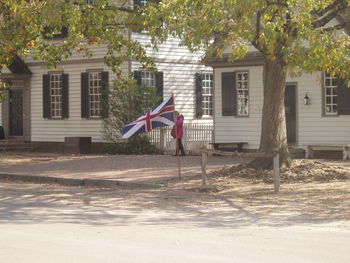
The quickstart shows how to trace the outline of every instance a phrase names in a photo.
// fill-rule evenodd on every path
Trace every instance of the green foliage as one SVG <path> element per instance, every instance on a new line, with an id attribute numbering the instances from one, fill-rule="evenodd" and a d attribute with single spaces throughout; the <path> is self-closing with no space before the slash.
<path id="1" fill-rule="evenodd" d="M 136 28 L 141 21 L 133 19 L 132 15 L 134 11 L 127 0 L 102 0 L 94 1 L 94 6 L 87 4 L 87 0 L 32 0 L 28 1 L 18 0 L 0 0 L 0 68 L 11 64 L 15 56 L 24 57 L 29 55 L 39 60 L 46 62 L 49 67 L 55 68 L 63 61 L 67 59 L 74 53 L 81 53 L 86 56 L 93 56 L 92 46 L 106 45 L 105 62 L 116 74 L 117 78 L 123 78 L 121 67 L 122 63 L 131 59 L 138 61 L 145 67 L 155 67 L 152 59 L 148 58 L 140 43 L 131 39 L 128 30 Z M 53 39 L 53 32 L 59 32 L 63 26 L 68 26 L 68 37 L 61 39 Z"/>
<path id="2" fill-rule="evenodd" d="M 176 36 L 181 39 L 181 43 L 194 51 L 200 49 L 204 50 L 207 58 L 228 56 L 231 61 L 244 57 L 248 51 L 248 46 L 255 47 L 266 59 L 275 60 L 283 66 L 283 70 L 292 74 L 298 74 L 305 72 L 327 71 L 334 74 L 339 74 L 345 77 L 350 77 L 350 37 L 338 30 L 349 25 L 349 19 L 344 23 L 338 19 L 339 15 L 346 17 L 350 14 L 345 12 L 350 5 L 350 0 L 292 0 L 284 1 L 250 0 L 163 0 L 162 4 L 150 6 L 145 13 L 144 24 L 148 27 L 155 45 L 166 40 L 170 36 Z"/>
<path id="3" fill-rule="evenodd" d="M 5 95 L 4 90 L 5 92 L 5 90 L 10 88 L 10 86 L 8 82 L 0 82 L 0 104 L 3 99 L 4 101 Z"/>
<path id="4" fill-rule="evenodd" d="M 137 136 L 127 140 L 108 145 L 104 150 L 106 153 L 113 154 L 154 154 L 158 153 L 158 151 L 156 147 L 150 143 L 147 137 L 145 136 Z"/>
<path id="5" fill-rule="evenodd" d="M 296 75 L 306 72 L 313 72 L 324 71 L 350 79 L 350 37 L 339 30 L 347 25 L 337 18 L 350 6 L 350 0 L 226 0 L 162 0 L 160 5 L 151 5 L 144 13 L 144 24 L 152 35 L 152 42 L 156 45 L 166 40 L 170 36 L 175 36 L 180 38 L 182 44 L 188 47 L 192 51 L 201 50 L 205 51 L 206 64 L 210 64 L 212 59 L 215 63 L 219 59 L 231 61 L 243 58 L 250 51 L 258 52 L 262 55 L 264 62 L 263 78 L 264 97 L 260 146 L 260 151 L 279 151 L 282 157 L 280 165 L 288 165 L 289 159 L 282 99 L 272 99 L 271 93 L 276 94 L 283 94 L 285 85 L 286 74 Z M 270 119 L 279 119 L 271 124 Z"/>
<path id="6" fill-rule="evenodd" d="M 132 82 L 129 83 L 129 86 L 124 86 L 121 82 L 109 90 L 109 94 L 108 98 L 109 102 L 109 108 L 108 110 L 109 114 L 108 118 L 105 118 L 103 122 L 103 131 L 106 139 L 110 141 L 117 142 L 121 141 L 121 127 L 135 120 L 147 112 L 155 106 L 160 99 L 156 94 L 156 90 L 152 87 L 137 85 Z"/>

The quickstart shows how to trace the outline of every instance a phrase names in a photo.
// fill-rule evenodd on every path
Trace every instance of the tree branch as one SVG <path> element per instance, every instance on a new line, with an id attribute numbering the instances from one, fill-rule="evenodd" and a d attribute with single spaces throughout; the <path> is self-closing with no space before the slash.
<path id="1" fill-rule="evenodd" d="M 314 14 L 320 17 L 321 17 L 334 8 L 339 4 L 344 1 L 342 0 L 335 0 L 334 2 L 325 8 L 321 10 L 317 11 L 315 11 L 315 10 L 310 13 L 313 14 Z"/>
<path id="2" fill-rule="evenodd" d="M 348 5 L 346 1 L 344 0 L 337 0 L 333 3 L 332 8 L 329 8 L 327 12 L 328 14 L 321 18 L 317 20 L 312 23 L 313 28 L 319 28 L 324 26 L 325 25 L 337 16 L 339 12 L 346 8 Z"/>
<path id="3" fill-rule="evenodd" d="M 330 27 L 322 29 L 325 31 L 329 31 L 343 29 L 345 26 L 350 25 L 350 21 L 348 22 L 344 22 L 340 24 Z"/>
<path id="4" fill-rule="evenodd" d="M 266 1 L 266 5 L 268 6 L 275 5 L 283 7 L 288 7 L 288 4 L 281 1 L 273 1 L 269 2 L 271 1 Z"/>
<path id="5" fill-rule="evenodd" d="M 261 18 L 265 10 L 266 9 L 260 9 L 262 10 L 258 10 L 256 20 L 256 29 L 254 37 L 252 41 L 251 42 L 255 48 L 261 52 L 265 51 L 264 50 L 262 46 L 258 41 L 260 35 L 261 27 Z"/>
<path id="6" fill-rule="evenodd" d="M 211 46 L 215 48 L 220 48 L 220 49 L 224 48 L 224 46 L 222 42 L 222 39 L 225 39 L 228 35 L 227 33 L 221 32 L 213 32 L 213 38 L 214 40 Z"/>
<path id="7" fill-rule="evenodd" d="M 131 9 L 132 8 L 121 7 L 117 7 L 118 10 L 124 12 L 131 13 L 135 13 L 135 10 Z"/>

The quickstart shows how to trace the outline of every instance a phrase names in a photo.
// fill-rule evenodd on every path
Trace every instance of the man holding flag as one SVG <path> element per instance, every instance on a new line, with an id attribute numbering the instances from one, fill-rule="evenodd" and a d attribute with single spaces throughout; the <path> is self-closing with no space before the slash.
<path id="1" fill-rule="evenodd" d="M 172 95 L 167 99 L 150 111 L 136 120 L 122 127 L 122 138 L 128 138 L 151 130 L 157 128 L 174 125 L 175 115 L 174 108 L 175 110 L 174 96 Z M 180 167 L 179 152 L 179 142 L 177 138 L 176 143 L 176 148 L 178 168 L 179 177 L 180 181 L 182 179 Z M 176 130 L 176 139 L 178 136 Z"/>

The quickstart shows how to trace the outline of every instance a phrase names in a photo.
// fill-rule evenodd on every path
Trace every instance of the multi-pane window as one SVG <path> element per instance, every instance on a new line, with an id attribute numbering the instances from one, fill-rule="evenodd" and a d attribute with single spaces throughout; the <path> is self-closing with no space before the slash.
<path id="1" fill-rule="evenodd" d="M 142 0 L 140 1 L 141 5 L 142 6 L 146 6 L 148 4 L 148 0 Z"/>
<path id="2" fill-rule="evenodd" d="M 324 73 L 324 87 L 325 101 L 324 99 L 325 105 L 324 103 L 325 111 L 325 115 L 336 115 L 338 112 L 338 106 L 337 85 L 337 77 L 333 76 L 328 73 Z"/>
<path id="3" fill-rule="evenodd" d="M 236 85 L 237 105 L 237 115 L 240 116 L 245 116 L 249 115 L 249 98 L 248 77 L 248 72 L 237 72 L 236 75 Z"/>
<path id="4" fill-rule="evenodd" d="M 90 117 L 100 117 L 101 115 L 101 72 L 89 72 L 89 89 Z"/>
<path id="5" fill-rule="evenodd" d="M 156 82 L 155 73 L 147 71 L 142 71 L 141 74 L 141 84 L 156 89 Z M 151 104 L 150 101 L 145 101 L 145 106 L 150 108 L 154 106 L 154 105 Z M 145 93 L 145 97 L 148 97 L 149 94 L 146 91 Z"/>
<path id="6" fill-rule="evenodd" d="M 62 74 L 50 74 L 50 88 L 51 106 L 50 104 L 51 112 L 51 117 L 56 118 L 61 118 L 62 116 Z"/>
<path id="7" fill-rule="evenodd" d="M 155 73 L 147 71 L 142 71 L 141 74 L 141 84 L 146 86 L 153 87 L 155 88 L 156 86 Z"/>
<path id="8" fill-rule="evenodd" d="M 211 74 L 203 74 L 202 83 L 202 117 L 211 117 L 213 109 L 212 108 L 213 88 L 213 75 Z"/>

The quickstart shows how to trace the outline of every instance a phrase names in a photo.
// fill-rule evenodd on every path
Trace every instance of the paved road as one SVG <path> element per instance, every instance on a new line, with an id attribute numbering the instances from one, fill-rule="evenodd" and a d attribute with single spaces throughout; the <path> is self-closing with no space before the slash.
<path id="1" fill-rule="evenodd" d="M 316 224 L 301 222 L 288 223 L 272 221 L 268 222 L 260 220 L 258 215 L 253 222 L 250 217 L 253 212 L 245 213 L 223 201 L 209 205 L 203 205 L 195 200 L 201 197 L 199 192 L 193 198 L 191 205 L 183 206 L 181 202 L 181 193 L 169 192 L 161 189 L 156 190 L 105 189 L 66 187 L 60 186 L 11 183 L 0 181 L 0 263 L 93 263 L 100 262 L 137 263 L 180 263 L 270 262 L 292 262 L 343 263 L 350 262 L 349 244 L 350 240 L 349 221 L 340 221 Z"/>

